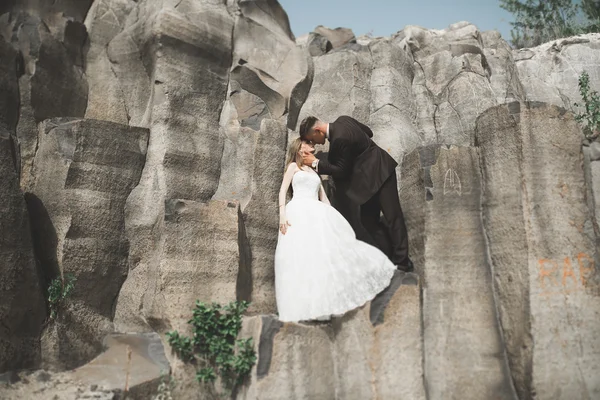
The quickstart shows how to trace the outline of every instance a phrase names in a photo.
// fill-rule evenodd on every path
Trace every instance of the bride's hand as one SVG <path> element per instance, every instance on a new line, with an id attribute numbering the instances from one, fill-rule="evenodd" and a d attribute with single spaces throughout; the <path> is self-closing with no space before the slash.
<path id="1" fill-rule="evenodd" d="M 279 230 L 280 228 L 281 233 L 285 235 L 287 231 L 287 227 L 292 225 L 286 220 L 282 220 L 284 221 L 280 221 Z"/>

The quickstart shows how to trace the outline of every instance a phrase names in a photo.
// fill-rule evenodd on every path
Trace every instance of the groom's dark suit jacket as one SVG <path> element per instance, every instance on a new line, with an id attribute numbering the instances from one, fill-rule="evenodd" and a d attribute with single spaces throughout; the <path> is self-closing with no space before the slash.
<path id="1" fill-rule="evenodd" d="M 344 202 L 337 194 L 344 194 L 353 204 L 358 206 L 365 203 L 378 192 L 385 181 L 395 170 L 397 163 L 387 152 L 376 145 L 372 139 L 373 133 L 369 127 L 348 116 L 340 116 L 336 121 L 329 124 L 329 152 L 317 155 L 319 158 L 318 173 L 333 176 L 336 187 L 336 200 Z"/>

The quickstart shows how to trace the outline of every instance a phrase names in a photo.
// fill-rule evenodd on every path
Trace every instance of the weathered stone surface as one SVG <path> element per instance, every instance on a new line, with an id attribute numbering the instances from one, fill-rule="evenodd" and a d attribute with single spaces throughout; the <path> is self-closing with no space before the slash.
<path id="1" fill-rule="evenodd" d="M 389 152 L 396 161 L 400 162 L 404 154 L 409 152 L 422 144 L 422 138 L 417 130 L 415 125 L 416 113 L 416 103 L 412 91 L 412 83 L 414 74 L 412 54 L 386 40 L 372 42 L 370 49 L 373 61 L 373 70 L 371 75 L 370 84 L 371 99 L 369 125 L 374 133 L 374 140 L 381 147 Z"/>
<path id="2" fill-rule="evenodd" d="M 354 34 L 351 29 L 339 27 L 334 29 L 328 28 L 324 26 L 320 25 L 315 28 L 314 32 L 325 37 L 327 40 L 331 42 L 333 48 L 336 49 L 350 43 L 356 43 L 356 38 Z"/>
<path id="3" fill-rule="evenodd" d="M 252 256 L 252 313 L 275 313 L 273 264 L 277 233 L 277 196 L 283 172 L 287 140 L 287 130 L 285 124 L 289 127 L 296 125 L 300 110 L 309 92 L 313 77 L 313 62 L 302 48 L 295 43 L 286 14 L 275 1 L 238 1 L 231 6 L 239 15 L 235 23 L 233 39 L 233 65 L 230 76 L 229 91 L 220 119 L 221 132 L 225 138 L 219 185 L 213 199 L 239 200 L 242 208 Z"/>
<path id="4" fill-rule="evenodd" d="M 162 238 L 160 251 L 156 256 L 161 261 L 156 272 L 150 273 L 143 267 L 138 266 L 132 270 L 121 292 L 117 306 L 115 318 L 118 331 L 145 330 L 153 329 L 162 333 L 172 329 L 187 331 L 187 321 L 196 300 L 225 303 L 238 299 L 249 299 L 251 291 L 250 256 L 243 222 L 238 203 L 227 201 L 214 201 L 203 203 L 181 200 L 168 200 L 165 205 L 165 216 L 161 229 Z M 132 254 L 134 259 L 139 255 Z"/>
<path id="5" fill-rule="evenodd" d="M 335 371 L 333 349 L 330 337 L 332 333 L 332 327 L 326 324 L 321 324 L 312 326 L 308 325 L 285 323 L 273 337 L 262 337 L 273 341 L 271 354 L 259 353 L 259 357 L 271 356 L 268 373 L 260 378 L 253 373 L 251 377 L 251 383 L 238 397 L 242 399 L 271 399 L 292 398 L 296 399 L 335 398 Z M 269 329 L 268 319 L 264 317 L 255 317 L 245 322 L 246 328 L 242 331 L 242 335 L 255 337 L 254 342 L 258 344 L 259 350 L 264 346 L 259 340 L 263 326 Z"/>
<path id="6" fill-rule="evenodd" d="M 520 117 L 523 146 L 524 214 L 527 221 L 528 262 L 530 279 L 530 308 L 532 323 L 531 332 L 535 345 L 533 352 L 533 382 L 535 392 L 542 398 L 597 397 L 600 392 L 600 383 L 595 377 L 600 369 L 600 340 L 596 333 L 600 326 L 597 322 L 600 304 L 599 291 L 590 278 L 595 274 L 594 255 L 596 248 L 590 210 L 586 205 L 584 176 L 582 168 L 579 130 L 571 114 L 557 107 L 532 104 L 526 108 L 522 107 Z M 559 347 L 563 350 L 559 354 L 552 350 Z M 557 363 L 552 360 L 560 360 L 560 369 Z"/>
<path id="7" fill-rule="evenodd" d="M 253 167 L 253 173 L 251 183 L 252 196 L 244 209 L 244 216 L 252 257 L 252 306 L 251 313 L 271 313 L 275 311 L 274 272 L 274 248 L 276 247 L 279 216 L 275 210 L 277 209 L 279 188 L 282 180 L 285 155 L 287 131 L 283 124 L 273 121 L 264 121 L 257 141 Z"/>
<path id="8" fill-rule="evenodd" d="M 593 210 L 595 217 L 595 227 L 598 231 L 600 227 L 600 162 L 596 161 L 592 162 L 589 162 L 587 166 L 588 174 L 587 179 L 588 185 L 588 203 L 591 210 Z M 595 237 L 600 238 L 600 233 L 597 233 Z M 596 253 L 596 259 L 598 254 L 598 250 Z"/>
<path id="9" fill-rule="evenodd" d="M 86 75 L 88 76 L 89 90 L 88 102 L 85 117 L 89 118 L 110 121 L 128 125 L 130 119 L 124 100 L 125 95 L 120 85 L 108 55 L 108 45 L 124 28 L 127 20 L 136 3 L 132 0 L 100 0 L 93 3 L 86 17 L 85 24 L 89 34 L 90 47 L 86 59 Z M 139 88 L 149 90 L 150 86 L 149 80 Z"/>
<path id="10" fill-rule="evenodd" d="M 481 33 L 484 54 L 489 66 L 490 75 L 490 84 L 495 95 L 497 104 L 501 104 L 525 100 L 525 90 L 519 78 L 519 74 L 511 47 L 500 35 L 497 31 L 488 31 Z"/>
<path id="11" fill-rule="evenodd" d="M 34 257 L 30 231 L 30 221 L 24 199 L 19 187 L 19 181 L 16 168 L 15 145 L 4 128 L 0 127 L 0 278 L 0 327 L 0 373 L 10 370 L 39 367 L 40 349 L 39 340 L 46 312 L 43 294 Z"/>
<path id="12" fill-rule="evenodd" d="M 482 202 L 485 233 L 488 243 L 496 294 L 496 305 L 503 332 L 511 375 L 519 398 L 529 398 L 532 391 L 532 364 L 531 353 L 533 346 L 531 331 L 531 317 L 529 303 L 529 271 L 522 267 L 527 264 L 528 254 L 526 223 L 524 218 L 523 201 L 522 173 L 518 167 L 522 162 L 523 156 L 519 125 L 517 121 L 519 117 L 519 103 L 513 103 L 508 106 L 498 106 L 488 110 L 477 119 L 476 141 L 479 146 L 482 164 L 482 179 L 484 187 Z"/>
<path id="13" fill-rule="evenodd" d="M 249 386 L 242 389 L 239 397 L 245 399 L 271 399 L 292 398 L 296 399 L 335 398 L 351 399 L 388 398 L 425 399 L 422 364 L 420 301 L 420 287 L 415 277 L 398 272 L 393 279 L 393 289 L 378 307 L 383 317 L 383 322 L 374 328 L 369 318 L 369 305 L 349 313 L 328 323 L 322 322 L 307 324 L 282 323 L 272 316 L 253 317 L 245 320 L 242 336 L 254 336 L 258 357 L 258 363 L 252 374 Z"/>
<path id="14" fill-rule="evenodd" d="M 126 199 L 139 180 L 145 160 L 148 136 L 147 130 L 100 121 L 75 119 L 71 120 L 52 119 L 40 124 L 39 145 L 32 172 L 35 179 L 27 196 L 28 208 L 31 215 L 35 249 L 45 280 L 53 278 L 59 273 L 74 275 L 77 279 L 72 299 L 73 305 L 66 314 L 47 330 L 46 348 L 53 352 L 44 355 L 46 364 L 54 368 L 76 366 L 95 355 L 91 349 L 97 348 L 95 340 L 109 329 L 116 297 L 127 274 L 128 243 L 124 230 L 124 209 Z"/>
<path id="15" fill-rule="evenodd" d="M 215 201 L 204 203 L 181 200 L 168 200 L 165 205 L 165 214 L 162 229 L 161 251 L 158 256 L 160 263 L 156 276 L 147 274 L 139 267 L 133 270 L 122 290 L 116 312 L 117 330 L 128 331 L 146 322 L 154 329 L 162 333 L 174 329 L 187 332 L 187 324 L 195 301 L 227 303 L 237 298 L 248 300 L 251 288 L 249 277 L 250 260 L 241 213 L 237 202 Z M 236 291 L 236 283 L 240 292 Z"/>
<path id="16" fill-rule="evenodd" d="M 152 97 L 147 108 L 151 116 L 148 156 L 140 182 L 128 199 L 126 210 L 126 231 L 131 244 L 129 263 L 133 281 L 126 281 L 117 304 L 116 322 L 118 326 L 145 331 L 150 329 L 148 323 L 139 317 L 150 312 L 159 281 L 165 237 L 163 230 L 166 212 L 165 205 L 173 199 L 196 202 L 208 201 L 217 190 L 224 139 L 219 133 L 219 116 L 227 88 L 231 55 L 233 20 L 222 2 L 199 2 L 183 1 L 177 3 L 177 8 L 141 3 L 137 12 L 148 17 L 139 19 L 138 40 L 146 40 L 159 46 L 161 50 L 152 57 Z M 140 67 L 145 69 L 143 59 L 133 60 L 134 56 L 123 53 Z M 136 105 L 137 115 L 143 115 L 141 105 Z M 127 80 L 126 76 L 116 72 L 120 79 Z M 134 105 L 126 100 L 127 108 Z"/>
<path id="17" fill-rule="evenodd" d="M 0 36 L 0 91 L 4 94 L 0 98 L 0 129 L 6 130 L 13 132 L 16 127 L 19 116 L 19 92 L 18 79 L 22 72 L 22 64 L 19 53 L 8 43 Z"/>
<path id="18" fill-rule="evenodd" d="M 237 120 L 232 118 L 229 125 L 223 129 L 228 132 L 222 164 L 222 172 L 218 190 L 213 199 L 238 199 L 241 204 L 252 256 L 252 313 L 272 313 L 276 312 L 274 289 L 274 249 L 277 241 L 278 219 L 277 209 L 279 188 L 282 181 L 286 148 L 287 130 L 282 123 L 268 119 L 262 120 L 259 133 L 249 128 L 239 127 Z"/>
<path id="19" fill-rule="evenodd" d="M 162 375 L 168 374 L 170 366 L 165 354 L 162 341 L 159 335 L 155 333 L 148 334 L 111 334 L 104 339 L 103 344 L 106 350 L 93 360 L 81 367 L 74 370 L 72 375 L 74 379 L 90 385 L 97 385 L 107 389 L 125 389 L 126 385 L 131 389 L 153 381 L 156 387 Z"/>
<path id="20" fill-rule="evenodd" d="M 425 231 L 423 275 L 425 282 L 423 293 L 424 371 L 428 395 L 434 398 L 455 399 L 514 398 L 507 369 L 500 329 L 497 322 L 490 266 L 487 259 L 487 246 L 481 219 L 481 182 L 478 150 L 473 148 L 453 147 L 448 148 L 442 147 L 435 153 L 436 157 L 428 168 L 429 183 L 433 189 L 433 198 L 429 201 L 421 201 L 424 224 L 420 227 Z M 423 160 L 418 157 L 408 157 L 403 169 L 421 169 Z M 420 188 L 423 198 L 428 183 L 422 178 Z"/>
<path id="21" fill-rule="evenodd" d="M 290 29 L 287 15 L 276 0 L 245 0 L 238 2 L 240 14 L 235 23 L 233 38 L 233 69 L 231 79 L 245 90 L 261 99 L 267 105 L 272 119 L 278 119 L 286 113 L 288 121 L 296 121 L 301 105 L 308 94 L 308 87 L 304 90 L 295 89 L 298 85 L 310 87 L 312 81 L 310 59 L 302 47 L 297 46 Z M 291 105 L 292 93 L 295 103 Z M 238 113 L 242 110 L 238 106 Z"/>
<path id="22" fill-rule="evenodd" d="M 85 55 L 87 48 L 87 33 L 85 27 L 81 22 L 90 5 L 90 1 L 60 3 L 40 2 L 17 3 L 4 28 L 13 32 L 10 38 L 13 46 L 21 51 L 19 76 L 20 112 L 16 134 L 18 139 L 21 156 L 21 179 L 22 187 L 27 187 L 32 179 L 31 170 L 37 144 L 37 124 L 45 119 L 57 117 L 83 117 L 87 106 L 88 84 L 83 72 Z M 57 10 L 65 7 L 61 14 L 57 14 Z"/>
<path id="23" fill-rule="evenodd" d="M 595 141 L 591 143 L 589 147 L 590 151 L 590 160 L 592 161 L 596 161 L 600 160 L 600 142 L 596 141 Z"/>
<path id="24" fill-rule="evenodd" d="M 315 70 L 312 88 L 300 113 L 298 121 L 309 115 L 314 115 L 326 122 L 331 122 L 341 115 L 349 115 L 365 123 L 369 121 L 371 102 L 370 86 L 371 82 L 371 73 L 373 66 L 371 55 L 368 48 L 360 45 L 352 45 L 354 46 L 335 51 L 314 59 Z"/>
<path id="25" fill-rule="evenodd" d="M 541 103 L 515 103 L 488 110 L 478 121 L 478 138 L 483 156 L 487 205 L 484 219 L 490 244 L 490 253 L 494 268 L 498 303 L 513 379 L 520 396 L 526 398 L 531 392 L 542 398 L 597 397 L 599 390 L 598 381 L 592 378 L 600 368 L 599 343 L 596 335 L 599 300 L 594 259 L 597 255 L 597 231 L 594 227 L 594 205 L 585 197 L 594 189 L 586 187 L 582 160 L 580 131 L 571 114 L 558 107 Z M 529 265 L 526 270 L 516 266 Z M 593 186 L 593 179 L 586 184 Z"/>
<path id="26" fill-rule="evenodd" d="M 444 30 L 439 31 L 429 30 L 414 26 L 408 26 L 395 39 L 398 44 L 410 50 L 415 61 L 413 91 L 417 104 L 417 125 L 425 140 L 425 144 L 443 143 L 447 144 L 468 145 L 473 144 L 473 132 L 476 117 L 484 110 L 497 104 L 494 89 L 490 84 L 490 78 L 493 74 L 483 50 L 482 38 L 477 28 L 473 25 L 466 23 L 457 23 Z"/>
<path id="27" fill-rule="evenodd" d="M 319 56 L 327 53 L 333 49 L 332 43 L 324 36 L 315 32 L 311 32 L 308 38 L 307 45 L 308 50 L 309 54 L 313 57 Z"/>
<path id="28" fill-rule="evenodd" d="M 149 334 L 112 334 L 106 337 L 103 342 L 105 348 L 102 354 L 83 366 L 74 370 L 60 373 L 50 373 L 42 371 L 32 375 L 21 374 L 19 382 L 4 386 L 0 386 L 0 394 L 3 399 L 12 400 L 38 398 L 42 392 L 45 398 L 58 398 L 67 400 L 86 399 L 118 399 L 120 393 L 127 392 L 127 398 L 139 400 L 153 398 L 161 379 L 168 374 L 170 367 L 169 363 L 165 356 L 163 345 L 159 336 L 155 333 Z"/>
<path id="29" fill-rule="evenodd" d="M 590 86 L 596 90 L 600 90 L 600 73 L 597 66 L 600 62 L 600 47 L 598 43 L 600 39 L 600 33 L 595 33 L 552 41 L 534 48 L 528 49 L 514 50 L 513 52 L 520 80 L 523 86 L 525 95 L 524 100 L 550 103 L 571 110 L 576 102 L 581 103 L 578 87 L 578 76 L 585 70 L 590 74 Z"/>
<path id="30" fill-rule="evenodd" d="M 247 318 L 246 327 L 258 343 L 259 363 L 241 398 L 425 398 L 473 398 L 597 398 L 598 343 L 594 339 L 598 278 L 591 260 L 599 261 L 599 168 L 589 148 L 579 151 L 580 134 L 569 114 L 538 104 L 519 107 L 524 100 L 543 100 L 570 108 L 577 100 L 577 76 L 587 68 L 594 88 L 599 89 L 596 67 L 600 36 L 595 34 L 560 40 L 534 49 L 514 51 L 495 32 L 482 32 L 465 21 L 439 31 L 410 26 L 389 38 L 355 37 L 349 30 L 318 27 L 315 33 L 294 40 L 286 13 L 275 0 L 95 0 L 28 0 L 0 5 L 0 33 L 6 43 L 0 45 L 0 87 L 9 95 L 0 100 L 0 123 L 19 139 L 12 156 L 17 158 L 34 226 L 33 237 L 44 282 L 62 270 L 80 275 L 75 298 L 46 330 L 41 343 L 42 358 L 55 367 L 79 365 L 100 352 L 102 335 L 114 329 L 141 332 L 184 328 L 195 299 L 224 302 L 237 298 L 252 299 L 251 314 L 274 314 L 273 258 L 277 237 L 277 198 L 287 141 L 302 118 L 310 113 L 330 122 L 344 113 L 372 126 L 376 142 L 405 166 L 398 171 L 402 204 L 410 233 L 411 255 L 424 288 L 423 311 L 416 276 L 400 276 L 370 305 L 328 323 L 282 325 L 276 318 L 262 315 Z M 66 138 L 38 141 L 37 124 L 47 117 L 80 118 L 84 116 L 116 123 L 91 152 L 82 151 L 78 162 L 63 156 L 77 146 Z M 132 177 L 134 168 L 123 173 L 114 163 L 131 159 L 130 146 L 137 146 L 126 125 L 150 129 L 148 153 L 139 185 Z M 193 367 L 172 359 L 181 398 L 210 398 L 214 393 L 197 388 Z M 48 393 L 76 393 L 65 386 L 43 386 Z M 42 140 L 67 129 L 64 121 L 50 134 L 42 123 Z M 87 389 L 76 396 L 101 395 Z M 22 235 L 15 223 L 11 237 Z"/>

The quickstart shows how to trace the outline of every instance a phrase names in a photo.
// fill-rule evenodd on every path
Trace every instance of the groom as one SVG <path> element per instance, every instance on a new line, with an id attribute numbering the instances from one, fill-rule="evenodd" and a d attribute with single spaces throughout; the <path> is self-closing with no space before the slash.
<path id="1" fill-rule="evenodd" d="M 304 140 L 323 145 L 326 139 L 330 142 L 329 154 L 320 154 L 318 159 L 312 153 L 304 154 L 303 159 L 304 164 L 311 167 L 318 173 L 333 176 L 336 187 L 336 208 L 349 222 L 356 233 L 358 239 L 377 247 L 386 254 L 399 270 L 411 272 L 414 268 L 408 254 L 408 236 L 398 195 L 397 180 L 395 169 L 398 164 L 388 153 L 376 145 L 372 139 L 373 133 L 369 127 L 348 116 L 341 116 L 333 123 L 324 123 L 312 115 L 304 119 L 300 126 L 300 137 Z M 379 217 L 382 210 L 385 223 Z"/>

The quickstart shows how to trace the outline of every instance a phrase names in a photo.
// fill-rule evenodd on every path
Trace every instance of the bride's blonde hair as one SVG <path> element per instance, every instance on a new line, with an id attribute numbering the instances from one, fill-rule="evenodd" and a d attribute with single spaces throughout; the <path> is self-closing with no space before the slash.
<path id="1" fill-rule="evenodd" d="M 296 138 L 295 140 L 290 143 L 288 150 L 285 166 L 286 170 L 291 163 L 295 162 L 300 170 L 303 164 L 303 160 L 300 153 L 301 147 L 304 141 L 300 138 Z"/>

